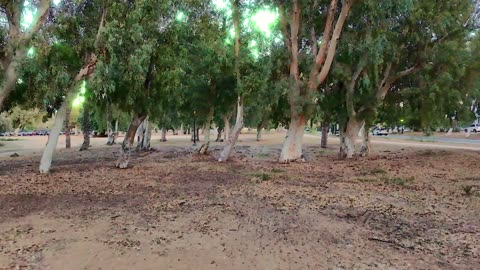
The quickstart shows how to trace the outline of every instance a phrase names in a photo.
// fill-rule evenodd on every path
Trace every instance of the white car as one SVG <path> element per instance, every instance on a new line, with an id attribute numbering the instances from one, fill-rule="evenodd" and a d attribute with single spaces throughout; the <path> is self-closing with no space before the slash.
<path id="1" fill-rule="evenodd" d="M 377 128 L 373 130 L 372 134 L 375 136 L 386 136 L 388 135 L 388 131 L 386 129 L 382 128 Z"/>
<path id="2" fill-rule="evenodd" d="M 480 124 L 472 124 L 471 126 L 464 129 L 465 132 L 471 132 L 475 133 L 480 132 Z"/>

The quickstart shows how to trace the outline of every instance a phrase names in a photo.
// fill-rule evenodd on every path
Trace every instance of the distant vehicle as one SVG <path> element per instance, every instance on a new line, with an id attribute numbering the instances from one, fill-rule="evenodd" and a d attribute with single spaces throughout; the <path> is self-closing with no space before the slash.
<path id="1" fill-rule="evenodd" d="M 49 131 L 47 130 L 37 130 L 39 131 L 35 131 L 36 135 L 42 136 L 46 136 L 49 135 Z"/>
<path id="2" fill-rule="evenodd" d="M 33 131 L 27 131 L 23 130 L 19 132 L 18 135 L 19 136 L 33 136 L 37 134 Z"/>
<path id="3" fill-rule="evenodd" d="M 387 129 L 383 128 L 375 128 L 372 133 L 375 136 L 387 136 L 388 134 L 388 133 Z"/>
<path id="4" fill-rule="evenodd" d="M 470 132 L 468 131 L 475 133 L 480 132 L 480 124 L 473 124 L 469 127 L 464 128 L 464 132 Z"/>
<path id="5" fill-rule="evenodd" d="M 303 129 L 307 132 L 310 132 L 310 128 L 309 127 L 305 127 L 305 129 Z"/>
<path id="6" fill-rule="evenodd" d="M 13 136 L 14 134 L 15 133 L 11 132 L 5 131 L 7 132 L 2 132 L 1 131 L 0 136 L 8 137 L 6 136 Z"/>

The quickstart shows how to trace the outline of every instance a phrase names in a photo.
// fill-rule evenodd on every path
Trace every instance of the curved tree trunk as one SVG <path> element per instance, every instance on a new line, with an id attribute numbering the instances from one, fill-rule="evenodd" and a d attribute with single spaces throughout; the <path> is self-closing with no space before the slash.
<path id="1" fill-rule="evenodd" d="M 75 91 L 70 91 L 59 109 L 56 114 L 55 119 L 54 125 L 51 130 L 50 134 L 41 159 L 39 169 L 40 173 L 49 173 L 51 165 L 54 152 L 57 145 L 60 133 L 63 127 L 64 122 L 66 118 L 67 108 L 74 98 L 77 92 Z"/>
<path id="2" fill-rule="evenodd" d="M 161 134 L 161 140 L 159 141 L 164 142 L 168 141 L 167 140 L 166 136 L 167 134 L 167 129 L 164 127 L 162 127 Z"/>
<path id="3" fill-rule="evenodd" d="M 355 146 L 356 140 L 358 136 L 359 131 L 363 123 L 355 119 L 350 118 L 345 125 L 341 128 L 340 133 L 340 148 L 338 156 L 340 159 L 351 158 L 355 155 Z"/>
<path id="4" fill-rule="evenodd" d="M 18 64 L 16 59 L 13 59 L 6 69 L 5 74 L 5 79 L 4 83 L 0 89 L 0 109 L 1 111 L 4 102 L 8 96 L 13 90 L 14 89 L 17 82 L 18 78 L 17 68 Z"/>
<path id="5" fill-rule="evenodd" d="M 231 154 L 238 138 L 240 134 L 244 124 L 243 113 L 243 102 L 241 97 L 238 97 L 237 106 L 237 113 L 236 122 L 234 127 L 229 137 L 228 138 L 226 145 L 220 155 L 219 162 L 223 162 L 227 161 Z"/>
<path id="6" fill-rule="evenodd" d="M 138 128 L 142 123 L 146 117 L 146 115 L 139 114 L 134 116 L 125 135 L 124 140 L 122 144 L 122 151 L 120 152 L 120 156 L 118 160 L 116 162 L 116 167 L 119 168 L 124 169 L 128 167 L 129 159 L 130 154 L 133 147 L 136 132 Z"/>
<path id="7" fill-rule="evenodd" d="M 329 123 L 326 121 L 322 121 L 321 128 L 321 148 L 327 148 L 328 142 L 328 141 Z"/>
<path id="8" fill-rule="evenodd" d="M 84 106 L 83 117 L 83 136 L 84 140 L 80 149 L 80 151 L 84 151 L 89 149 L 88 148 L 90 147 L 90 122 L 89 111 L 87 106 Z"/>
<path id="9" fill-rule="evenodd" d="M 287 162 L 300 160 L 304 162 L 304 158 L 302 152 L 302 146 L 304 131 L 306 120 L 304 115 L 294 114 L 291 119 L 287 135 L 284 142 L 281 153 L 279 161 L 282 162 Z"/>
<path id="10" fill-rule="evenodd" d="M 66 148 L 69 149 L 71 148 L 71 133 L 70 120 L 71 110 L 71 106 L 68 106 L 67 111 L 66 109 L 65 126 L 65 136 Z"/>

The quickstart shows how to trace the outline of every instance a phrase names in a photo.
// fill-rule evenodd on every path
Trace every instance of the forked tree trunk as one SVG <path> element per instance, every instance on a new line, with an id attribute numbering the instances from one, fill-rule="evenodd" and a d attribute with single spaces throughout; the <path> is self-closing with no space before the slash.
<path id="1" fill-rule="evenodd" d="M 223 150 L 220 155 L 219 162 L 224 162 L 228 160 L 232 152 L 238 138 L 240 134 L 244 124 L 243 113 L 243 102 L 241 97 L 238 97 L 237 106 L 237 113 L 236 122 L 232 131 Z"/>
<path id="2" fill-rule="evenodd" d="M 355 146 L 356 140 L 358 136 L 359 131 L 363 123 L 355 119 L 350 118 L 347 122 L 340 130 L 340 148 L 338 156 L 340 159 L 351 158 L 355 155 Z"/>
<path id="3" fill-rule="evenodd" d="M 71 147 L 71 136 L 70 120 L 71 110 L 71 106 L 68 106 L 67 111 L 66 109 L 65 126 L 65 135 L 66 149 L 70 149 Z"/>
<path id="4" fill-rule="evenodd" d="M 89 111 L 87 106 L 84 106 L 83 117 L 83 136 L 84 140 L 81 146 L 80 151 L 84 151 L 89 149 L 88 148 L 90 147 L 90 122 Z"/>
<path id="5" fill-rule="evenodd" d="M 161 140 L 159 141 L 164 142 L 168 141 L 167 140 L 166 136 L 167 134 L 167 129 L 164 127 L 162 127 L 161 134 Z"/>
<path id="6" fill-rule="evenodd" d="M 119 168 L 124 169 L 128 167 L 130 153 L 131 153 L 134 143 L 135 135 L 138 128 L 142 123 L 146 117 L 146 115 L 139 114 L 134 116 L 125 135 L 124 140 L 122 144 L 122 150 L 121 150 L 119 159 L 116 162 L 116 167 Z"/>
<path id="7" fill-rule="evenodd" d="M 361 137 L 362 139 L 360 151 L 360 155 L 361 157 L 365 157 L 369 155 L 370 153 L 370 140 L 369 125 L 365 122 L 364 121 L 361 131 L 362 135 Z"/>
<path id="8" fill-rule="evenodd" d="M 74 98 L 77 92 L 75 91 L 70 91 L 59 109 L 56 114 L 53 128 L 52 128 L 46 145 L 41 159 L 39 169 L 40 173 L 49 173 L 51 165 L 54 152 L 58 142 L 59 136 L 63 127 L 66 118 L 67 108 Z"/>
<path id="9" fill-rule="evenodd" d="M 321 128 L 321 148 L 327 148 L 328 142 L 328 141 L 329 123 L 325 121 L 322 121 Z"/>
<path id="10" fill-rule="evenodd" d="M 306 120 L 304 115 L 293 114 L 290 123 L 287 135 L 284 142 L 281 153 L 279 161 L 282 162 L 287 162 L 300 160 L 304 162 L 304 158 L 302 152 L 302 144 Z"/>

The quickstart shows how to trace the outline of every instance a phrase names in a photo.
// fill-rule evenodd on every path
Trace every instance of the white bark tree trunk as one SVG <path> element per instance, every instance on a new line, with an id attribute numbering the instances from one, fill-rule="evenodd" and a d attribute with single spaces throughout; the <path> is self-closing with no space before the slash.
<path id="1" fill-rule="evenodd" d="M 302 152 L 302 145 L 305 125 L 306 121 L 304 115 L 294 115 L 291 119 L 287 135 L 284 142 L 281 153 L 279 161 L 282 162 L 288 162 L 300 160 L 304 162 L 304 158 Z"/>
<path id="2" fill-rule="evenodd" d="M 228 138 L 228 139 L 224 148 L 220 155 L 219 162 L 224 162 L 228 160 L 232 152 L 238 138 L 240 134 L 244 124 L 243 109 L 243 102 L 241 97 L 238 97 L 237 106 L 237 113 L 236 122 L 234 126 L 233 130 Z"/>
<path id="3" fill-rule="evenodd" d="M 112 121 L 111 117 L 112 118 L 110 109 L 108 109 L 107 116 L 107 134 L 108 136 L 107 145 L 111 145 L 115 144 L 115 136 L 116 136 L 113 129 L 111 121 Z"/>
<path id="4" fill-rule="evenodd" d="M 54 125 L 50 133 L 47 144 L 44 150 L 40 163 L 39 169 L 41 173 L 47 173 L 50 171 L 53 155 L 57 145 L 60 133 L 62 129 L 66 116 L 67 112 L 67 108 L 70 104 L 76 95 L 77 91 L 70 91 L 67 95 L 66 99 L 65 99 L 60 108 L 56 113 Z"/>
<path id="5" fill-rule="evenodd" d="M 151 134 L 151 126 L 148 117 L 144 120 L 143 124 L 144 132 L 141 148 L 143 150 L 150 150 Z"/>

